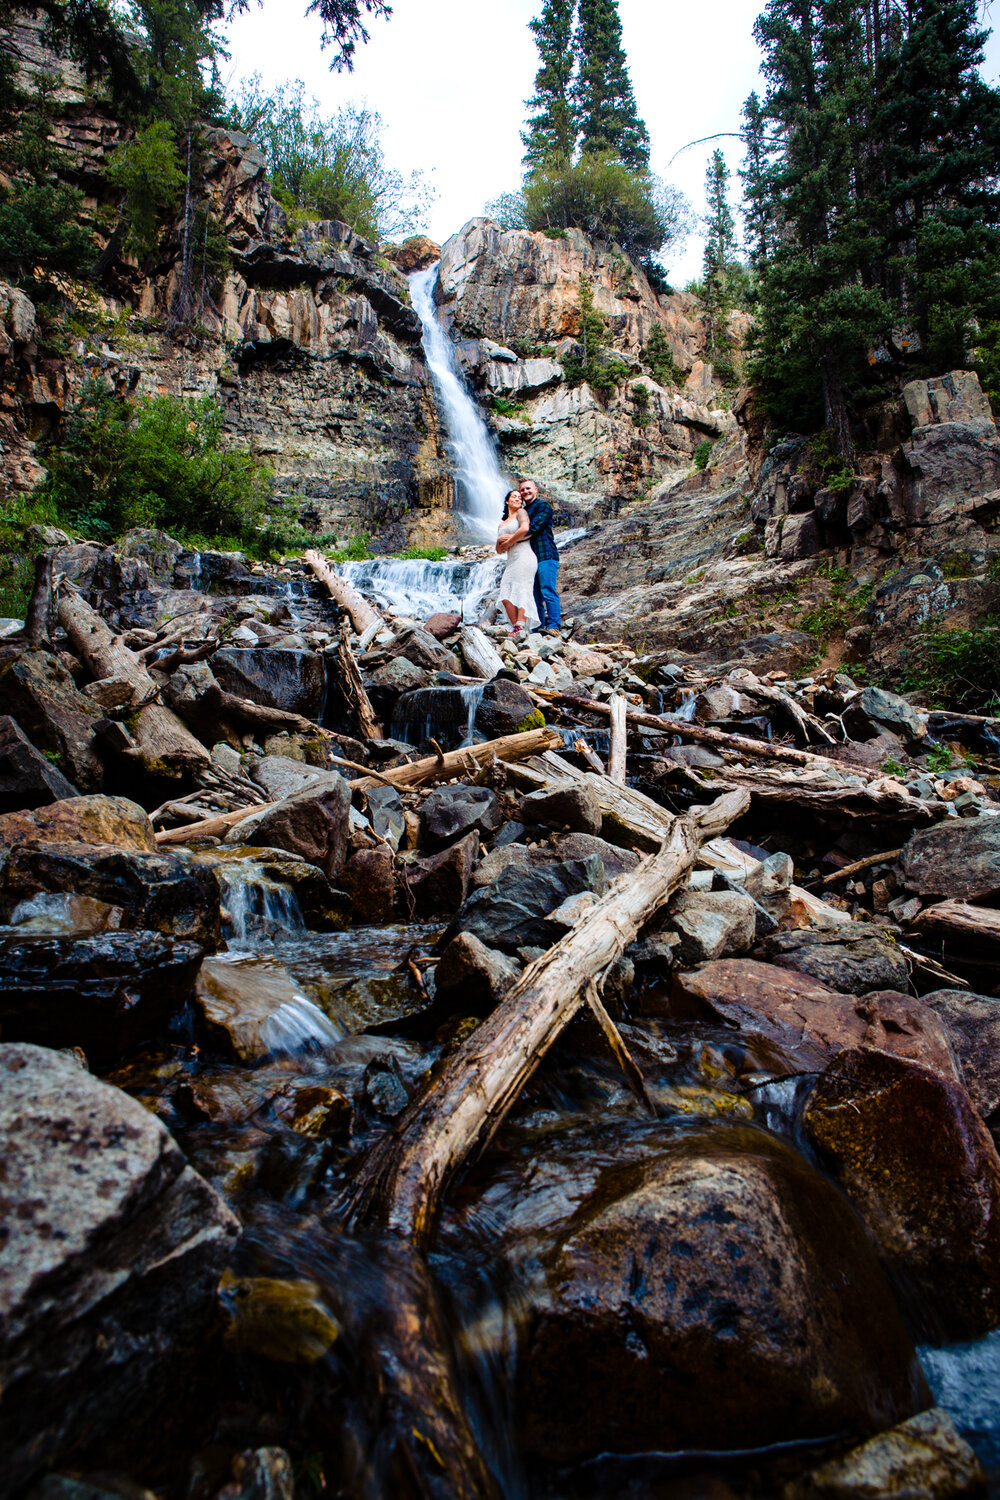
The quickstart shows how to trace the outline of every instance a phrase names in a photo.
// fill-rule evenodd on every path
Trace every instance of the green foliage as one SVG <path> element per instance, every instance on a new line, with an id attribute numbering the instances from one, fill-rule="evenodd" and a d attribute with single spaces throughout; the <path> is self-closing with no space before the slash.
<path id="1" fill-rule="evenodd" d="M 0 156 L 10 180 L 0 189 L 0 260 L 16 282 L 33 289 L 58 276 L 80 277 L 94 261 L 95 245 L 92 231 L 84 222 L 84 193 L 59 179 L 57 173 L 62 157 L 52 138 L 53 85 L 43 80 L 38 93 L 30 97 L 19 89 L 9 65 L 0 72 Z"/>
<path id="2" fill-rule="evenodd" d="M 579 0 L 578 47 L 579 65 L 574 94 L 580 133 L 581 155 L 611 152 L 626 166 L 638 170 L 648 169 L 650 153 L 649 136 L 644 122 L 639 117 L 622 44 L 622 33 L 617 0 Z"/>
<path id="3" fill-rule="evenodd" d="M 693 458 L 694 467 L 698 470 L 703 470 L 707 467 L 712 450 L 715 445 L 713 440 L 705 439 L 699 444 L 694 453 Z"/>
<path id="4" fill-rule="evenodd" d="M 891 777 L 902 778 L 908 774 L 908 768 L 902 763 L 889 755 L 882 763 L 881 769 L 884 774 Z"/>
<path id="5" fill-rule="evenodd" d="M 632 418 L 634 427 L 642 429 L 648 426 L 651 419 L 649 410 L 650 404 L 650 395 L 648 387 L 641 383 L 631 385 L 629 396 L 634 408 Z"/>
<path id="6" fill-rule="evenodd" d="M 156 250 L 162 224 L 175 215 L 183 196 L 185 175 L 170 123 L 159 119 L 138 132 L 132 141 L 118 148 L 107 167 L 107 177 L 110 184 L 125 195 L 124 213 L 128 224 L 124 245 L 141 261 L 151 256 Z"/>
<path id="7" fill-rule="evenodd" d="M 585 277 L 581 276 L 579 282 L 579 327 L 578 340 L 582 348 L 582 357 L 569 356 L 562 361 L 565 379 L 570 388 L 586 382 L 596 394 L 607 396 L 613 394 L 629 374 L 629 368 L 617 355 L 608 351 L 605 319 L 594 306 L 592 289 Z"/>
<path id="8" fill-rule="evenodd" d="M 448 548 L 437 546 L 429 546 L 423 547 L 413 546 L 393 555 L 402 560 L 422 560 L 432 562 L 442 561 L 448 554 Z"/>
<path id="9" fill-rule="evenodd" d="M 577 136 L 576 112 L 572 97 L 573 79 L 576 63 L 575 29 L 574 24 L 576 0 L 545 0 L 540 15 L 528 22 L 538 50 L 540 65 L 535 78 L 534 93 L 528 104 L 530 116 L 527 128 L 521 134 L 525 148 L 524 163 L 530 170 L 549 163 L 564 167 L 571 163 Z"/>
<path id="10" fill-rule="evenodd" d="M 545 166 L 533 172 L 523 183 L 524 227 L 535 230 L 579 228 L 590 236 L 616 241 L 630 258 L 644 265 L 682 236 L 686 223 L 686 203 L 682 196 L 645 169 L 632 170 L 610 153 L 584 156 L 573 166 Z"/>
<path id="11" fill-rule="evenodd" d="M 1000 627 L 991 621 L 970 629 L 952 629 L 935 626 L 925 630 L 915 643 L 906 667 L 903 689 L 925 692 L 934 706 L 962 712 L 982 712 L 1000 693 Z"/>
<path id="12" fill-rule="evenodd" d="M 500 395 L 491 397 L 490 406 L 492 411 L 497 415 L 514 418 L 523 416 L 523 403 L 517 399 Z"/>
<path id="13" fill-rule="evenodd" d="M 722 379 L 731 381 L 736 377 L 732 356 L 732 341 L 729 331 L 729 317 L 734 307 L 738 273 L 743 271 L 738 262 L 734 219 L 728 203 L 729 171 L 722 151 L 715 149 L 706 174 L 707 213 L 704 222 L 706 234 L 703 258 L 702 300 L 707 354 Z"/>
<path id="14" fill-rule="evenodd" d="M 370 549 L 371 534 L 366 532 L 356 534 L 351 538 L 346 547 L 328 552 L 327 557 L 332 562 L 363 561 L 372 559 L 375 555 Z"/>
<path id="15" fill-rule="evenodd" d="M 222 411 L 210 397 L 188 402 L 169 396 L 121 400 L 98 380 L 85 385 L 76 406 L 66 415 L 59 434 L 44 452 L 48 475 L 37 493 L 40 500 L 50 502 L 58 515 L 89 534 L 112 537 L 133 526 L 154 526 L 183 537 L 236 537 L 249 544 L 256 540 L 270 493 L 270 474 L 248 451 L 223 444 Z"/>
<path id="16" fill-rule="evenodd" d="M 641 353 L 642 360 L 658 384 L 665 386 L 680 384 L 681 376 L 661 324 L 654 324 L 650 332 L 649 338 Z"/>

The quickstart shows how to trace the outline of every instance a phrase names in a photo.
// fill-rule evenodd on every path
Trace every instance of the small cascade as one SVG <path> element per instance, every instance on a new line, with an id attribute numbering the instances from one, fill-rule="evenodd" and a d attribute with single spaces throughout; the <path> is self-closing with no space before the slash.
<path id="1" fill-rule="evenodd" d="M 510 485 L 501 468 L 495 444 L 478 407 L 466 387 L 457 363 L 453 343 L 437 318 L 434 297 L 438 268 L 436 264 L 425 270 L 413 273 L 409 279 L 412 304 L 421 320 L 423 349 L 434 383 L 455 466 L 460 513 L 474 535 L 484 540 L 493 539 L 502 514 L 504 495 Z"/>
<path id="2" fill-rule="evenodd" d="M 298 995 L 281 1004 L 277 1010 L 262 1023 L 261 1036 L 269 1052 L 278 1055 L 293 1055 L 325 1049 L 341 1041 L 345 1034 L 319 1008 L 316 1004 L 304 996 Z"/>
<path id="3" fill-rule="evenodd" d="M 419 744 L 433 737 L 445 748 L 452 749 L 473 742 L 476 715 L 484 693 L 485 683 L 467 685 L 423 688 L 408 694 L 399 700 L 399 713 L 392 725 L 392 737 L 411 744 Z"/>
<path id="4" fill-rule="evenodd" d="M 396 614 L 422 620 L 434 613 L 458 613 L 466 623 L 475 623 L 489 595 L 496 589 L 504 565 L 500 556 L 481 560 L 452 559 L 436 562 L 382 558 L 338 564 L 337 571 L 365 596 Z"/>
<path id="5" fill-rule="evenodd" d="M 678 689 L 680 701 L 674 708 L 663 710 L 663 717 L 671 718 L 681 722 L 694 722 L 696 707 L 696 691 L 691 688 L 682 687 Z"/>
<path id="6" fill-rule="evenodd" d="M 252 947 L 257 939 L 304 930 L 305 922 L 297 896 L 292 888 L 269 879 L 262 868 L 253 860 L 245 859 L 218 866 L 216 872 L 221 887 L 224 916 L 224 933 L 229 951 L 242 951 Z"/>

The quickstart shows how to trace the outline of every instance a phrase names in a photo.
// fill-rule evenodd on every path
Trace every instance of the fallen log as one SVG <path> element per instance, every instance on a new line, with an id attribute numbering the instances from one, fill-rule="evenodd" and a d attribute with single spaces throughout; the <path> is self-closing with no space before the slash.
<path id="1" fill-rule="evenodd" d="M 792 808 L 825 816 L 839 816 L 851 820 L 882 821 L 914 827 L 923 826 L 937 821 L 947 814 L 944 803 L 924 801 L 893 787 L 888 778 L 859 785 L 851 785 L 824 775 L 822 769 L 814 768 L 797 775 L 777 773 L 769 768 L 727 767 L 711 774 L 718 780 L 707 784 L 722 788 L 735 785 L 747 788 L 758 805 Z"/>
<path id="2" fill-rule="evenodd" d="M 382 738 L 382 729 L 376 718 L 361 677 L 358 666 L 350 646 L 347 618 L 342 617 L 340 623 L 340 637 L 337 664 L 341 690 L 363 738 L 370 741 Z"/>
<path id="3" fill-rule="evenodd" d="M 208 817 L 179 828 L 157 831 L 155 837 L 158 845 L 165 844 L 186 843 L 193 837 L 222 837 L 233 827 L 253 814 L 262 810 L 261 804 L 255 804 L 214 816 Z"/>
<path id="4" fill-rule="evenodd" d="M 304 556 L 304 560 L 316 578 L 323 584 L 330 596 L 349 616 L 356 633 L 361 636 L 372 626 L 381 624 L 381 618 L 375 610 L 349 582 L 335 573 L 325 558 L 316 550 L 308 550 Z"/>
<path id="5" fill-rule="evenodd" d="M 915 919 L 912 926 L 921 932 L 970 942 L 978 949 L 989 949 L 995 953 L 1000 947 L 1000 910 L 979 906 L 954 899 L 950 899 L 924 909 Z"/>
<path id="6" fill-rule="evenodd" d="M 837 742 L 820 720 L 805 710 L 784 690 L 761 682 L 746 668 L 746 681 L 743 676 L 744 668 L 732 674 L 733 684 L 738 691 L 781 709 L 801 735 L 807 745 L 813 740 L 832 744 Z"/>
<path id="7" fill-rule="evenodd" d="M 49 618 L 51 606 L 53 560 L 50 553 L 42 553 L 36 558 L 33 587 L 26 613 L 24 633 L 30 648 L 50 647 L 49 628 Z"/>
<path id="8" fill-rule="evenodd" d="M 128 726 L 130 742 L 124 753 L 137 760 L 153 775 L 179 776 L 204 766 L 210 761 L 209 753 L 171 709 L 153 700 L 160 689 L 135 656 L 72 587 L 64 580 L 60 587 L 58 617 L 73 647 L 96 680 L 114 677 L 125 679 L 133 688 L 134 701 L 147 705 L 136 710 Z"/>
<path id="9" fill-rule="evenodd" d="M 607 774 L 605 766 L 595 751 L 581 737 L 574 746 L 575 753 L 585 760 L 594 772 L 602 776 Z"/>
<path id="10" fill-rule="evenodd" d="M 624 786 L 626 779 L 627 736 L 626 725 L 627 702 L 622 694 L 614 694 L 609 703 L 611 730 L 607 774 L 611 781 Z"/>
<path id="11" fill-rule="evenodd" d="M 414 761 L 407 765 L 386 770 L 378 777 L 381 783 L 387 782 L 399 789 L 418 786 L 428 781 L 474 773 L 494 759 L 510 763 L 524 760 L 562 743 L 561 736 L 553 729 L 546 727 L 526 731 Z M 349 783 L 351 787 L 365 789 L 374 782 L 370 774 Z"/>
<path id="12" fill-rule="evenodd" d="M 476 678 L 488 681 L 493 679 L 504 667 L 504 661 L 482 630 L 474 626 L 466 626 L 460 631 L 459 644 L 462 657 L 469 668 Z"/>
<path id="13" fill-rule="evenodd" d="M 738 790 L 682 818 L 673 820 L 660 850 L 614 882 L 605 897 L 588 910 L 577 926 L 525 970 L 518 982 L 477 1030 L 449 1057 L 391 1131 L 373 1147 L 348 1197 L 347 1217 L 353 1224 L 389 1229 L 422 1245 L 429 1239 L 447 1183 L 473 1150 L 489 1141 L 541 1059 L 586 1000 L 586 985 L 618 959 L 643 925 L 685 879 L 695 862 L 701 841 L 721 834 L 748 806 L 748 794 Z"/>
<path id="14" fill-rule="evenodd" d="M 224 690 L 216 683 L 212 683 L 199 697 L 194 705 L 194 709 L 201 717 L 202 711 L 210 724 L 220 718 L 228 719 L 266 729 L 271 732 L 291 731 L 325 737 L 325 732 L 311 720 L 296 713 L 259 704 Z"/>
<path id="15" fill-rule="evenodd" d="M 511 766 L 512 781 L 528 790 L 549 789 L 561 783 L 583 783 L 594 792 L 602 814 L 602 835 L 608 842 L 649 853 L 658 850 L 673 821 L 673 815 L 639 790 L 610 781 L 610 777 L 579 770 L 550 749 L 532 764 Z"/>

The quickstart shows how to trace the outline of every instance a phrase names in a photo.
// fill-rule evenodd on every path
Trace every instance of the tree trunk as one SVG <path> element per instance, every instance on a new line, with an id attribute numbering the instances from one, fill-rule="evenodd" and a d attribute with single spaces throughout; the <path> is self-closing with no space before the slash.
<path id="1" fill-rule="evenodd" d="M 349 582 L 337 575 L 319 552 L 311 550 L 305 553 L 305 561 L 315 576 L 325 587 L 333 600 L 348 613 L 356 633 L 361 636 L 373 625 L 377 627 L 381 618 L 374 609 Z"/>
<path id="2" fill-rule="evenodd" d="M 627 735 L 626 724 L 627 701 L 623 695 L 615 694 L 610 701 L 610 720 L 611 724 L 610 745 L 607 774 L 610 780 L 624 787 L 626 780 Z"/>
<path id="3" fill-rule="evenodd" d="M 684 880 L 696 860 L 701 840 L 720 834 L 748 805 L 747 793 L 734 792 L 682 819 L 674 819 L 660 850 L 617 881 L 571 932 L 531 965 L 484 1023 L 448 1058 L 391 1132 L 374 1146 L 352 1190 L 348 1214 L 355 1223 L 389 1229 L 420 1244 L 427 1243 L 446 1186 L 471 1152 L 491 1138 L 541 1059 L 586 1000 L 586 985 L 617 960 L 644 924 Z"/>
<path id="4" fill-rule="evenodd" d="M 507 762 L 521 761 L 562 744 L 561 736 L 553 729 L 546 727 L 514 734 L 416 761 L 404 766 L 388 769 L 378 778 L 381 783 L 389 782 L 399 789 L 415 787 L 429 781 L 475 773 L 494 759 Z M 364 788 L 375 783 L 369 776 L 350 783 L 353 788 Z"/>
<path id="5" fill-rule="evenodd" d="M 839 361 L 830 349 L 826 348 L 819 358 L 823 394 L 825 426 L 833 453 L 848 462 L 853 461 L 854 449 L 846 400 L 842 382 Z"/>
<path id="6" fill-rule="evenodd" d="M 51 592 L 53 561 L 50 553 L 42 553 L 36 558 L 34 583 L 27 611 L 24 630 L 28 643 L 32 648 L 44 647 L 49 648 L 51 644 L 49 637 L 49 616 L 51 604 Z"/>
<path id="7" fill-rule="evenodd" d="M 489 640 L 479 628 L 468 625 L 461 630 L 459 643 L 462 656 L 469 670 L 475 677 L 490 681 L 504 668 L 504 661 Z"/>
<path id="8" fill-rule="evenodd" d="M 340 623 L 340 637 L 338 659 L 338 673 L 342 691 L 363 739 L 370 741 L 382 738 L 382 728 L 376 719 L 373 709 L 362 681 L 359 669 L 350 646 L 347 618 L 342 616 Z"/>

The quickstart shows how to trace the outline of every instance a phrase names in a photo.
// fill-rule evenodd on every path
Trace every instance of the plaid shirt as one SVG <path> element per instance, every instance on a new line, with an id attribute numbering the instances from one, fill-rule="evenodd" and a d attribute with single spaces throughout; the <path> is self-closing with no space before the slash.
<path id="1" fill-rule="evenodd" d="M 559 555 L 553 532 L 553 511 L 548 501 L 538 497 L 527 507 L 529 520 L 529 541 L 538 561 L 559 561 Z"/>

